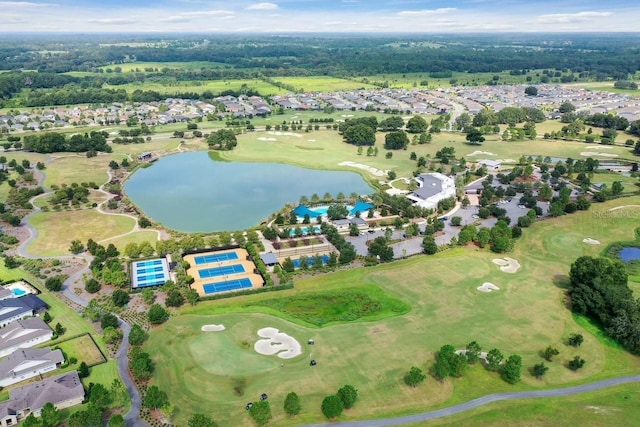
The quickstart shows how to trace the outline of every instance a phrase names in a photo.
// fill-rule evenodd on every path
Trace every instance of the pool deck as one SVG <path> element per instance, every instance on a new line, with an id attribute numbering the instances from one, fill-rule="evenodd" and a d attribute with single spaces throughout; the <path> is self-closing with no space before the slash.
<path id="1" fill-rule="evenodd" d="M 228 280 L 232 280 L 246 278 L 250 280 L 253 288 L 259 288 L 263 286 L 264 281 L 261 275 L 254 273 L 256 266 L 254 262 L 248 259 L 249 255 L 245 249 L 237 248 L 237 249 L 185 255 L 183 259 L 189 263 L 190 267 L 185 272 L 196 280 L 189 286 L 197 291 L 199 295 L 204 297 L 230 291 L 224 291 L 209 293 L 205 292 L 204 286 L 210 284 L 222 283 Z M 214 277 L 200 278 L 199 270 L 205 270 L 211 268 L 217 268 L 241 264 L 244 268 L 244 272 L 232 273 L 225 275 L 221 275 Z M 234 251 L 238 255 L 237 259 L 221 260 L 209 263 L 196 264 L 196 258 L 205 255 L 230 253 Z M 231 292 L 240 289 L 232 289 Z"/>

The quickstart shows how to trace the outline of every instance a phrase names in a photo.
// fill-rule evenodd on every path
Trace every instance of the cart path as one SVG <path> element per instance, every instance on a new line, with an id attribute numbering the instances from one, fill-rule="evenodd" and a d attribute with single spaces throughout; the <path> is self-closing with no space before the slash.
<path id="1" fill-rule="evenodd" d="M 499 393 L 487 395 L 464 403 L 440 409 L 411 415 L 383 419 L 371 420 L 350 421 L 333 423 L 308 425 L 305 427 L 317 427 L 329 425 L 333 427 L 381 427 L 394 426 L 431 420 L 448 416 L 464 412 L 498 401 L 550 397 L 558 397 L 578 394 L 603 389 L 605 388 L 629 383 L 640 382 L 640 375 L 625 376 L 608 379 L 571 387 L 555 389 Z"/>

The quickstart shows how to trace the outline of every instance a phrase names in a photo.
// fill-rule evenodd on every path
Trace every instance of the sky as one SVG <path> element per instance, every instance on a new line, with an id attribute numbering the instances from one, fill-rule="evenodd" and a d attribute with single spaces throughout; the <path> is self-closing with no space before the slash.
<path id="1" fill-rule="evenodd" d="M 205 0 L 46 0 L 5 1 L 0 0 L 0 33 L 33 32 L 89 32 L 93 33 L 170 32 L 269 33 L 315 32 L 394 33 L 537 32 L 606 32 L 637 31 L 640 20 L 640 0 L 449 0 L 275 0 L 267 2 L 244 0 L 211 1 Z"/>

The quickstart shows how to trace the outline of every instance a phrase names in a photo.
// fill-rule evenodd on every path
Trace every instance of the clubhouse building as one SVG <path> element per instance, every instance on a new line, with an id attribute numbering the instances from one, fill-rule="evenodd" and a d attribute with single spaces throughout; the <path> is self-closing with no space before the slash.
<path id="1" fill-rule="evenodd" d="M 456 196 L 456 191 L 454 179 L 440 173 L 429 173 L 427 174 L 421 174 L 415 178 L 420 187 L 407 196 L 410 200 L 414 201 L 414 205 L 424 208 L 431 209 L 437 209 L 438 203 L 441 200 Z"/>

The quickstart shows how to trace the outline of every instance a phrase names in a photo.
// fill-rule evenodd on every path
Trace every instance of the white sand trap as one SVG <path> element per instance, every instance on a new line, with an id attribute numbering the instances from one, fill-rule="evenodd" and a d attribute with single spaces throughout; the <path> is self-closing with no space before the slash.
<path id="1" fill-rule="evenodd" d="M 468 155 L 469 157 L 472 156 L 486 155 L 489 156 L 496 156 L 496 154 L 490 152 L 484 151 L 474 151 Z"/>
<path id="2" fill-rule="evenodd" d="M 202 331 L 207 332 L 216 332 L 225 330 L 225 326 L 222 324 L 210 324 L 208 325 L 203 325 L 201 328 Z"/>
<path id="3" fill-rule="evenodd" d="M 619 157 L 618 154 L 606 153 L 596 152 L 592 152 L 589 151 L 585 152 L 581 152 L 580 155 L 586 157 L 598 156 L 603 157 L 611 157 L 616 158 L 614 157 Z"/>
<path id="4" fill-rule="evenodd" d="M 316 142 L 316 140 L 314 139 L 309 139 L 306 141 L 311 142 Z"/>
<path id="5" fill-rule="evenodd" d="M 594 245 L 600 245 L 600 241 L 593 239 L 589 238 L 585 238 L 584 240 L 583 238 L 583 242 L 587 244 Z"/>
<path id="6" fill-rule="evenodd" d="M 610 149 L 614 148 L 610 146 L 594 145 L 588 145 L 587 148 L 590 149 L 594 149 L 598 150 L 605 149 Z"/>
<path id="7" fill-rule="evenodd" d="M 506 163 L 516 163 L 516 160 L 507 158 L 503 159 L 496 159 L 497 162 Z"/>
<path id="8" fill-rule="evenodd" d="M 365 170 L 376 176 L 385 176 L 386 172 L 373 167 L 354 162 L 350 161 L 344 161 L 337 164 L 340 166 L 347 166 L 354 167 L 356 168 Z"/>
<path id="9" fill-rule="evenodd" d="M 255 351 L 264 355 L 273 355 L 277 354 L 278 357 L 284 359 L 290 359 L 296 357 L 302 353 L 301 347 L 297 340 L 285 333 L 279 332 L 278 328 L 268 327 L 258 330 L 258 335 L 263 338 L 257 341 L 254 346 Z"/>
<path id="10" fill-rule="evenodd" d="M 273 135 L 280 136 L 289 136 L 300 137 L 303 135 L 299 134 L 290 132 L 270 131 L 268 133 Z"/>
<path id="11" fill-rule="evenodd" d="M 482 286 L 477 287 L 477 290 L 483 292 L 487 293 L 491 292 L 495 290 L 500 290 L 500 288 L 494 284 L 489 282 L 486 282 L 481 285 Z"/>
<path id="12" fill-rule="evenodd" d="M 277 141 L 277 139 L 275 138 L 264 137 L 261 137 L 257 138 L 258 140 L 263 141 Z"/>
<path id="13" fill-rule="evenodd" d="M 492 260 L 493 263 L 499 265 L 501 271 L 508 273 L 515 273 L 519 270 L 521 266 L 519 262 L 512 258 L 506 257 L 502 259 L 497 258 Z"/>
<path id="14" fill-rule="evenodd" d="M 341 115 L 341 117 L 348 118 L 354 117 L 355 116 L 350 114 L 344 115 L 345 114 Z"/>
<path id="15" fill-rule="evenodd" d="M 489 363 L 487 361 L 487 357 L 488 353 L 486 352 L 480 352 L 479 359 L 483 360 L 485 363 Z M 466 355 L 467 351 L 466 349 L 460 349 L 462 350 L 457 350 L 456 349 L 455 354 L 462 354 Z M 502 362 L 501 363 L 502 365 Z"/>

